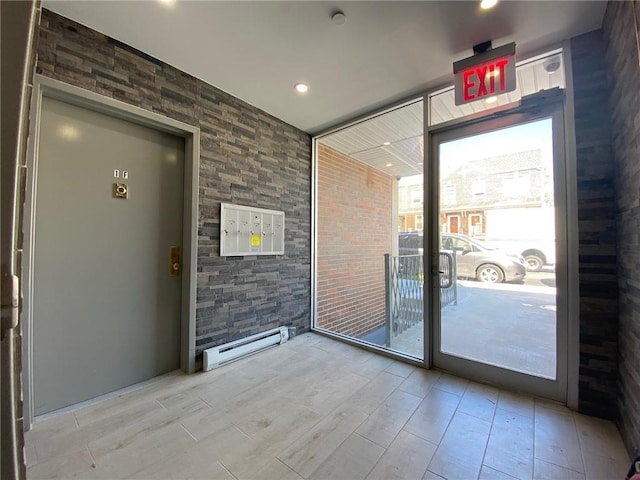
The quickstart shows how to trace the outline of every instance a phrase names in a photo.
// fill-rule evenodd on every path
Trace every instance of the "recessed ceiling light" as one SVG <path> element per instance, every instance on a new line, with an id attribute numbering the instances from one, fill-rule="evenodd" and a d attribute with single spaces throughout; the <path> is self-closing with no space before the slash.
<path id="1" fill-rule="evenodd" d="M 492 8 L 498 3 L 498 0 L 482 0 L 480 3 L 480 8 L 486 10 Z"/>
<path id="2" fill-rule="evenodd" d="M 309 89 L 308 85 L 307 85 L 303 83 L 297 83 L 295 86 L 296 91 L 300 93 L 306 93 Z"/>
<path id="3" fill-rule="evenodd" d="M 492 97 L 488 97 L 485 101 L 486 104 L 492 104 L 496 102 L 497 102 L 497 96 L 490 96 Z"/>
<path id="4" fill-rule="evenodd" d="M 390 167 L 394 165 L 392 163 L 388 163 L 387 162 L 386 167 Z"/>
<path id="5" fill-rule="evenodd" d="M 175 4 L 176 0 L 157 0 L 161 3 L 167 6 L 173 6 Z"/>
<path id="6" fill-rule="evenodd" d="M 385 146 L 387 146 L 391 144 L 391 142 L 387 141 L 382 144 Z"/>

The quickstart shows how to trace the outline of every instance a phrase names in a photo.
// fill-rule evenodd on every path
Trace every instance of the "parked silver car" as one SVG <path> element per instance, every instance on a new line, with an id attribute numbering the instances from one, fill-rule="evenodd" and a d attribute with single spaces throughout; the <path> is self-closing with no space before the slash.
<path id="1" fill-rule="evenodd" d="M 443 233 L 440 237 L 440 251 L 452 251 L 456 253 L 457 277 L 475 278 L 479 281 L 489 283 L 520 281 L 525 278 L 527 268 L 525 260 L 521 255 L 507 253 L 501 250 L 491 248 L 477 241 L 463 235 Z"/>

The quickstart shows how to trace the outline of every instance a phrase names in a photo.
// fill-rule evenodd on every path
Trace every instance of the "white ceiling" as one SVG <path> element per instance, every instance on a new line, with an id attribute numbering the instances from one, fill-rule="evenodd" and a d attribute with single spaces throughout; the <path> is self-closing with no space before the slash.
<path id="1" fill-rule="evenodd" d="M 601 26 L 606 1 L 502 1 L 491 12 L 480 11 L 478 1 L 408 1 L 192 1 L 178 0 L 170 6 L 156 1 L 64 1 L 44 0 L 44 7 L 115 38 L 197 77 L 303 130 L 313 134 L 395 101 L 452 81 L 452 62 L 472 55 L 471 45 L 493 39 L 494 46 L 516 41 L 518 57 Z M 331 22 L 331 14 L 339 10 L 345 13 L 348 22 L 339 26 Z M 309 83 L 310 89 L 306 95 L 297 94 L 293 87 L 296 82 Z"/>

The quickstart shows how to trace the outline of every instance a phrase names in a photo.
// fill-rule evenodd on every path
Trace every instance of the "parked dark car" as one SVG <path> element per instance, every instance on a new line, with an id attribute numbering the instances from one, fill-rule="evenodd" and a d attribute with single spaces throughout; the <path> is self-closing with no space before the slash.
<path id="1" fill-rule="evenodd" d="M 440 250 L 455 252 L 456 258 L 457 278 L 474 278 L 481 282 L 490 283 L 521 281 L 525 278 L 527 269 L 526 262 L 521 255 L 508 253 L 498 249 L 488 247 L 480 242 L 460 234 L 442 233 L 440 237 Z M 423 235 L 417 232 L 399 234 L 399 256 L 423 254 Z"/>
<path id="2" fill-rule="evenodd" d="M 399 234 L 399 256 L 410 255 L 414 255 L 423 254 L 423 235 L 418 232 L 408 232 Z"/>

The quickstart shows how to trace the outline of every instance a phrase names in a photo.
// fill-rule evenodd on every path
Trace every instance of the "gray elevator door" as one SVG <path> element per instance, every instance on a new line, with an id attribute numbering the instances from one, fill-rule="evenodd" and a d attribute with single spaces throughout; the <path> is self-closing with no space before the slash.
<path id="1" fill-rule="evenodd" d="M 36 189 L 35 246 L 33 276 L 33 393 L 35 414 L 39 415 L 113 391 L 179 368 L 180 342 L 181 276 L 170 276 L 170 246 L 182 246 L 184 143 L 182 138 L 56 100 L 44 97 L 42 107 Z M 128 199 L 113 198 L 113 183 L 125 183 L 128 188 Z"/>

